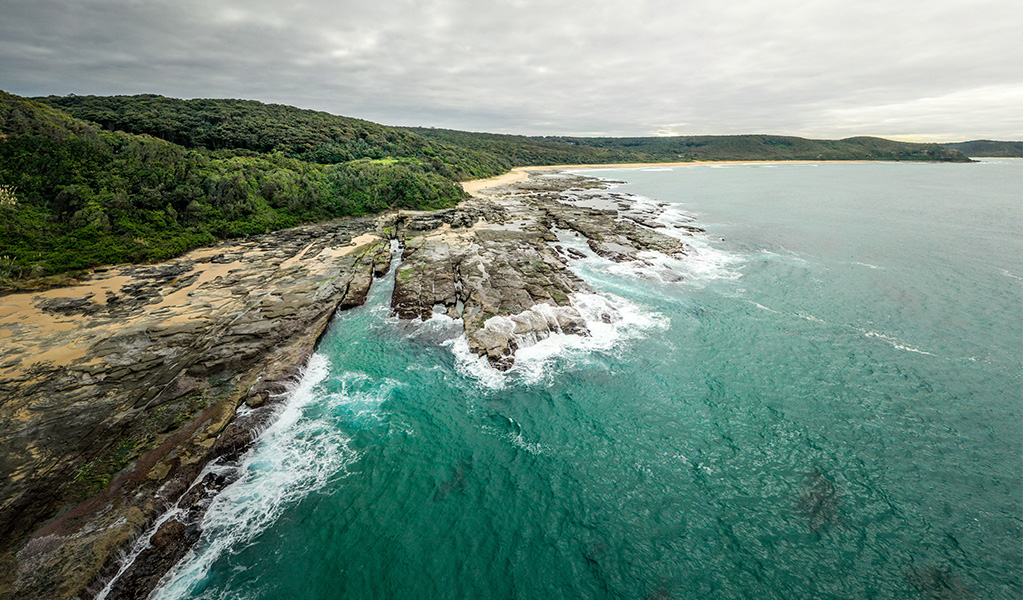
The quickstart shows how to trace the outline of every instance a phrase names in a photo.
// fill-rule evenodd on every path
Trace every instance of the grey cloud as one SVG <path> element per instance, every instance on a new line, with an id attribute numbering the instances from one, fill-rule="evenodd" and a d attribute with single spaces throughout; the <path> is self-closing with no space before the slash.
<path id="1" fill-rule="evenodd" d="M 953 139 L 984 137 L 1023 139 L 1023 119 L 1017 113 L 1023 86 L 1023 50 L 1018 42 L 1018 23 L 1023 22 L 1023 4 L 1010 0 L 858 1 L 693 1 L 624 0 L 548 2 L 525 0 L 482 3 L 463 0 L 353 2 L 241 0 L 222 1 L 0 0 L 0 87 L 19 94 L 158 93 L 181 97 L 244 97 L 319 109 L 383 122 L 530 134 L 779 133 L 824 137 L 868 134 Z"/>

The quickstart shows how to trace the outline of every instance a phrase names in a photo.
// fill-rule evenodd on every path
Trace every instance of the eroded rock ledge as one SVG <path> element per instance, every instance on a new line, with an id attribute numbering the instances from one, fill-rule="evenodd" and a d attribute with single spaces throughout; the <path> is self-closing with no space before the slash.
<path id="1" fill-rule="evenodd" d="M 200 535 L 197 525 L 210 497 L 232 481 L 229 475 L 198 476 L 211 460 L 233 461 L 251 446 L 255 433 L 271 419 L 286 387 L 308 358 L 336 310 L 362 305 L 374 279 L 388 272 L 391 239 L 403 244 L 402 263 L 396 274 L 392 308 L 403 319 L 428 319 L 437 311 L 462 321 L 471 349 L 501 370 L 512 366 L 518 343 L 558 333 L 588 335 L 586 320 L 573 303 L 573 295 L 592 291 L 570 268 L 571 261 L 591 253 L 620 262 L 643 262 L 650 251 L 680 258 L 687 250 L 680 237 L 662 234 L 655 212 L 638 211 L 625 196 L 610 195 L 605 207 L 586 207 L 586 190 L 604 186 L 595 179 L 545 171 L 512 186 L 483 191 L 453 210 L 404 213 L 306 226 L 197 251 L 160 265 L 111 268 L 74 287 L 0 297 L 0 598 L 91 598 L 119 567 L 116 554 L 176 502 L 179 509 L 151 538 L 149 548 L 116 580 L 108 598 L 143 598 Z"/>
<path id="2" fill-rule="evenodd" d="M 593 292 L 569 267 L 570 260 L 586 255 L 577 249 L 564 250 L 557 234 L 580 235 L 595 254 L 619 262 L 645 262 L 642 253 L 651 251 L 677 258 L 685 254 L 685 244 L 678 238 L 656 231 L 661 225 L 640 214 L 623 215 L 615 208 L 602 209 L 573 205 L 569 192 L 604 186 L 595 179 L 559 173 L 541 173 L 524 182 L 482 192 L 479 197 L 445 213 L 405 215 L 397 230 L 406 247 L 398 273 L 391 306 L 404 319 L 428 319 L 437 311 L 463 322 L 471 351 L 486 357 L 493 366 L 504 371 L 512 366 L 518 340 L 537 340 L 555 333 L 589 335 L 585 318 L 572 304 L 572 294 Z"/>
<path id="3" fill-rule="evenodd" d="M 271 417 L 273 403 L 305 362 L 336 309 L 363 303 L 374 275 L 389 267 L 389 241 L 371 232 L 383 230 L 377 219 L 354 219 L 298 228 L 198 251 L 159 265 L 112 268 L 72 287 L 0 297 L 0 563 L 0 597 L 31 598 L 91 597 L 86 587 L 105 569 L 115 568 L 111 557 L 184 492 L 210 459 L 238 454 L 251 443 L 253 432 Z M 252 409 L 236 420 L 236 410 L 244 403 Z"/>

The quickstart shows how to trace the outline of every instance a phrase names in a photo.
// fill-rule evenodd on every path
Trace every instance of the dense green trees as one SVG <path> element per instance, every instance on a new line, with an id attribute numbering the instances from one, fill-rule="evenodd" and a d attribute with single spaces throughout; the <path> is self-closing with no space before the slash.
<path id="1" fill-rule="evenodd" d="M 958 150 L 971 157 L 1000 157 L 1023 158 L 1023 141 L 1007 141 L 975 140 L 973 141 L 943 144 L 944 146 Z"/>
<path id="2" fill-rule="evenodd" d="M 22 280 L 90 268 L 104 264 L 161 260 L 220 239 L 265 232 L 313 221 L 398 208 L 438 208 L 455 205 L 463 194 L 461 188 L 430 165 L 411 160 L 358 160 L 332 166 L 292 159 L 279 152 L 262 154 L 251 151 L 189 149 L 148 135 L 108 132 L 31 101 L 0 92 L 0 220 L 0 288 Z"/>
<path id="3" fill-rule="evenodd" d="M 809 159 L 966 160 L 962 154 L 933 144 L 905 144 L 871 137 L 829 141 L 764 135 L 651 138 L 530 137 L 416 128 L 396 128 L 321 112 L 243 100 L 181 100 L 152 95 L 100 97 L 90 96 L 51 97 L 29 100 L 0 91 L 0 290 L 28 279 L 82 270 L 104 264 L 161 260 L 220 239 L 266 232 L 307 222 L 397 208 L 434 209 L 454 205 L 464 194 L 455 181 L 492 176 L 522 165 L 737 159 L 754 160 Z"/>
<path id="4" fill-rule="evenodd" d="M 933 144 L 905 143 L 870 137 L 857 137 L 840 140 L 813 140 L 789 136 L 755 135 L 711 136 L 685 136 L 626 138 L 533 137 L 464 132 L 439 129 L 411 128 L 413 132 L 432 140 L 462 146 L 478 152 L 490 152 L 509 159 L 516 165 L 567 164 L 594 164 L 624 162 L 671 162 L 697 160 L 921 160 L 964 161 L 969 160 L 956 150 Z"/>
<path id="5" fill-rule="evenodd" d="M 52 96 L 35 99 L 62 110 L 75 117 L 98 124 L 105 129 L 151 135 L 188 148 L 203 148 L 211 150 L 239 149 L 262 153 L 278 153 L 307 162 L 322 164 L 337 164 L 359 159 L 412 158 L 431 164 L 436 171 L 445 176 L 457 180 L 491 176 L 506 171 L 511 165 L 488 153 L 481 153 L 425 138 L 407 130 L 327 113 L 247 100 L 202 99 L 184 100 L 151 95 L 97 97 L 72 95 L 65 97 Z"/>

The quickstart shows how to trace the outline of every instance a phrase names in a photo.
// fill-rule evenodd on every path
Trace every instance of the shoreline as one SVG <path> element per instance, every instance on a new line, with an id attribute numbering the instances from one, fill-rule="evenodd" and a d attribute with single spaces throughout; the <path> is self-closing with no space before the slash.
<path id="1" fill-rule="evenodd" d="M 251 446 L 294 375 L 304 364 L 337 310 L 361 305 L 375 276 L 383 276 L 390 238 L 416 237 L 422 242 L 397 281 L 391 305 L 408 319 L 430 317 L 439 303 L 457 312 L 462 291 L 476 289 L 477 312 L 466 332 L 491 363 L 511 365 L 508 340 L 484 325 L 491 284 L 475 278 L 444 279 L 443 274 L 461 272 L 450 265 L 450 249 L 465 246 L 470 235 L 489 251 L 483 271 L 499 274 L 502 284 L 514 281 L 542 291 L 558 305 L 582 287 L 563 269 L 568 262 L 549 248 L 543 232 L 520 225 L 532 202 L 511 194 L 501 207 L 473 200 L 452 210 L 369 216 L 294 228 L 196 251 L 164 263 L 113 268 L 76 290 L 46 291 L 17 299 L 30 313 L 0 311 L 0 337 L 7 345 L 17 339 L 47 346 L 49 365 L 24 383 L 53 381 L 53 390 L 36 384 L 37 394 L 24 398 L 62 404 L 46 411 L 60 415 L 64 407 L 81 419 L 84 411 L 70 404 L 76 389 L 98 399 L 89 412 L 105 427 L 106 412 L 116 415 L 114 397 L 137 391 L 123 406 L 137 411 L 136 428 L 123 434 L 141 454 L 122 472 L 105 463 L 113 480 L 101 492 L 48 519 L 40 509 L 31 515 L 46 522 L 21 533 L 31 544 L 0 551 L 0 561 L 34 593 L 56 583 L 33 576 L 54 569 L 65 586 L 99 584 L 121 566 L 112 549 L 123 548 L 155 522 L 159 502 L 184 498 L 190 522 L 164 521 L 152 552 L 128 565 L 120 585 L 152 588 L 157 570 L 162 575 L 188 548 L 205 500 L 231 481 L 227 479 L 195 480 L 208 460 L 238 456 Z M 685 253 L 671 241 L 640 230 L 625 238 L 601 212 L 563 206 L 555 217 L 565 228 L 594 233 L 589 251 L 615 260 L 626 246 Z M 708 161 L 696 162 L 520 167 L 497 177 L 469 182 L 472 193 L 552 171 L 734 164 L 820 163 L 825 161 Z M 22 345 L 21 365 L 6 365 L 9 370 L 27 369 L 41 354 Z M 86 472 L 78 459 L 63 457 L 55 449 L 49 453 L 73 472 Z M 44 426 L 25 420 L 25 435 L 46 439 Z M 67 506 L 75 501 L 57 496 L 42 498 L 52 507 Z M 21 473 L 31 474 L 33 457 L 25 456 Z M 24 372 L 8 378 L 19 392 Z M 579 328 L 579 323 L 568 320 L 558 326 Z M 248 405 L 247 416 L 237 416 L 240 405 Z M 68 372 L 78 378 L 68 389 Z M 152 397 L 140 395 L 151 389 L 159 390 Z M 47 376 L 64 372 L 64 380 Z M 34 339 L 39 330 L 49 339 Z"/>
<path id="2" fill-rule="evenodd" d="M 530 172 L 541 171 L 614 169 L 632 169 L 701 166 L 730 165 L 806 164 L 813 164 L 825 162 L 846 164 L 855 163 L 886 162 L 887 161 L 853 160 L 719 160 L 715 161 L 691 161 L 635 163 L 579 164 L 546 165 L 513 167 L 509 172 L 493 177 L 460 182 L 462 189 L 473 196 L 482 190 L 522 181 L 528 178 Z"/>
<path id="3" fill-rule="evenodd" d="M 187 550 L 206 499 L 230 482 L 230 478 L 195 481 L 207 463 L 216 459 L 229 461 L 246 451 L 273 416 L 285 390 L 309 357 L 338 309 L 362 304 L 375 275 L 383 273 L 390 242 L 378 235 L 396 215 L 374 215 L 307 225 L 195 250 L 177 258 L 149 265 L 123 265 L 104 270 L 77 285 L 4 296 L 0 301 L 0 357 L 0 398 L 19 400 L 0 411 L 8 426 L 3 433 L 4 486 L 0 486 L 4 540 L 0 547 L 0 597 L 60 598 L 93 593 L 121 568 L 118 550 L 129 546 L 179 500 L 183 516 L 161 524 L 161 537 L 168 545 L 152 549 L 123 580 L 128 588 L 147 589 Z"/>
<path id="4" fill-rule="evenodd" d="M 393 268 L 394 287 L 389 304 L 400 319 L 428 320 L 438 304 L 446 306 L 450 317 L 461 301 L 461 289 L 471 290 L 466 301 L 470 324 L 465 327 L 471 351 L 487 358 L 495 369 L 506 370 L 515 358 L 510 333 L 485 328 L 487 307 L 508 319 L 519 318 L 516 325 L 539 332 L 548 331 L 551 326 L 546 319 L 529 319 L 535 298 L 528 305 L 514 306 L 517 299 L 481 278 L 459 277 L 458 284 L 424 286 L 424 282 L 444 281 L 440 273 L 458 272 L 449 263 L 451 253 L 470 253 L 487 272 L 499 273 L 503 281 L 514 281 L 513 289 L 535 286 L 563 308 L 572 293 L 588 291 L 586 285 L 565 273 L 568 260 L 559 258 L 542 233 L 506 228 L 512 210 L 520 218 L 528 211 L 516 201 L 513 206 L 499 207 L 491 200 L 469 199 L 464 205 L 444 211 L 413 211 L 378 221 L 372 231 L 353 235 L 343 250 L 361 242 L 380 244 L 384 239 L 373 233 L 394 228 L 394 240 L 415 241 L 416 253 L 397 262 L 374 259 L 357 302 L 347 302 L 348 289 L 306 334 L 304 352 L 290 361 L 292 377 L 305 368 L 313 351 L 338 311 L 364 304 L 374 276 L 383 277 Z M 116 553 L 106 560 L 102 570 L 90 581 L 90 589 L 101 589 L 117 599 L 129 591 L 151 594 L 162 579 L 187 553 L 202 533 L 200 524 L 213 498 L 236 480 L 240 470 L 230 474 L 210 473 L 199 479 L 201 465 L 167 510 L 150 518 L 135 536 L 118 546 L 129 550 L 126 563 Z M 283 387 L 278 387 L 276 396 L 262 401 L 247 415 L 235 415 L 213 442 L 214 457 L 229 465 L 259 442 L 259 433 L 276 418 L 275 409 L 291 399 Z M 600 211 L 570 210 L 559 216 L 566 224 L 585 218 L 604 220 L 581 228 L 587 231 L 598 229 L 609 239 L 615 235 L 609 218 Z M 620 239 L 616 241 L 683 252 L 681 244 L 674 240 L 660 240 L 653 231 L 640 240 Z M 558 316 L 558 330 L 585 331 L 582 318 L 563 313 Z M 496 292 L 502 299 L 491 308 L 482 288 Z M 469 250 L 474 243 L 487 250 L 482 254 Z M 556 192 L 570 183 L 560 182 L 549 187 Z M 434 296 L 423 300 L 422 290 L 430 288 Z M 437 213 L 446 213 L 444 218 L 435 218 Z M 307 254 L 304 247 L 295 256 Z M 570 176 L 573 181 L 585 176 Z"/>

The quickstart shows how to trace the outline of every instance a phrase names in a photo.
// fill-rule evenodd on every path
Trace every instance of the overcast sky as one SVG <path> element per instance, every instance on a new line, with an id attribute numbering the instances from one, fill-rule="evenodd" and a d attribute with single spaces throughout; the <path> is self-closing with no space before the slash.
<path id="1" fill-rule="evenodd" d="M 829 138 L 868 135 L 924 140 L 1023 139 L 1023 0 L 503 0 L 339 0 L 0 0 L 0 88 L 19 95 L 157 93 L 175 97 L 234 97 L 281 103 L 392 124 L 529 134 L 622 135 L 773 133 Z"/>

